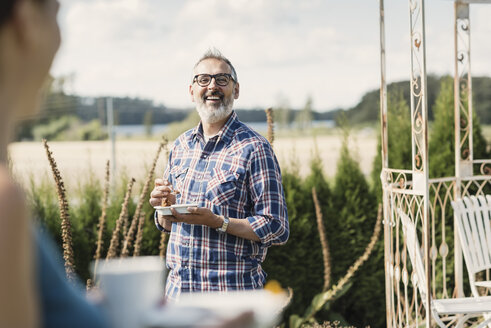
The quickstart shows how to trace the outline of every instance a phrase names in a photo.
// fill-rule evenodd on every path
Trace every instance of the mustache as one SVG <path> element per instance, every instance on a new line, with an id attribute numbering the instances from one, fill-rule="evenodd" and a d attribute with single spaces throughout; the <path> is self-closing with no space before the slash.
<path id="1" fill-rule="evenodd" d="M 213 90 L 215 91 L 212 91 L 208 93 L 207 93 L 202 97 L 204 98 L 212 96 L 216 96 L 222 98 L 224 97 L 224 95 L 221 91 L 217 90 Z"/>

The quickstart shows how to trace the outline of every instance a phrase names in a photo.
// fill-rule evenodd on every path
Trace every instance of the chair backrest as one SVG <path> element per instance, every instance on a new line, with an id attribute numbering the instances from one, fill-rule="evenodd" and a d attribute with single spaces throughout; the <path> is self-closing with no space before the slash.
<path id="1" fill-rule="evenodd" d="M 404 235 L 405 235 L 407 251 L 414 271 L 415 271 L 417 279 L 416 284 L 424 304 L 426 300 L 427 291 L 426 286 L 426 279 L 423 259 L 421 254 L 421 250 L 417 233 L 415 225 L 411 218 L 404 212 L 400 209 L 397 209 L 403 228 Z"/>
<path id="2" fill-rule="evenodd" d="M 472 292 L 474 296 L 479 296 L 475 283 L 475 273 L 491 268 L 491 227 L 490 223 L 491 215 L 491 195 L 474 197 L 464 197 L 451 202 L 454 212 L 459 238 L 461 243 L 465 261 L 469 276 Z"/>

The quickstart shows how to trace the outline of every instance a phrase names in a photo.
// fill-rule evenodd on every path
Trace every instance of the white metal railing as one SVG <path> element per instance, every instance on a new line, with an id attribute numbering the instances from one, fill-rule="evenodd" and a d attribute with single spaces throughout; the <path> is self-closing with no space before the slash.
<path id="1" fill-rule="evenodd" d="M 452 177 L 436 179 L 431 179 L 429 185 L 429 220 L 428 225 L 423 224 L 425 219 L 423 201 L 424 195 L 412 189 L 413 182 L 405 179 L 411 176 L 411 171 L 403 170 L 385 169 L 382 173 L 383 186 L 386 199 L 385 208 L 387 215 L 384 225 L 386 286 L 389 290 L 387 296 L 387 327 L 416 327 L 425 322 L 427 315 L 421 297 L 417 292 L 417 278 L 409 261 L 407 246 L 404 239 L 398 209 L 400 209 L 409 216 L 417 228 L 419 240 L 423 249 L 425 240 L 429 240 L 429 258 L 428 258 L 430 277 L 427 288 L 431 293 L 431 297 L 441 299 L 456 297 L 458 289 L 469 290 L 468 286 L 463 286 L 464 281 L 462 277 L 455 279 L 456 272 L 462 272 L 462 261 L 455 261 L 455 243 L 453 211 L 451 207 L 451 202 L 454 198 L 458 178 Z M 460 194 L 464 196 L 491 193 L 491 175 L 470 177 L 461 180 L 462 189 Z M 429 238 L 425 239 L 427 233 Z"/>

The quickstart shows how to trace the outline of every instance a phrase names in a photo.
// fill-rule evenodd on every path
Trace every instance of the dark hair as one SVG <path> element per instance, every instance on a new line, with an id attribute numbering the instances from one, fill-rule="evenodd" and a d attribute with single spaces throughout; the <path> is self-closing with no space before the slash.
<path id="1" fill-rule="evenodd" d="M 195 69 L 198 65 L 200 63 L 204 60 L 209 59 L 215 59 L 220 60 L 226 63 L 230 68 L 232 77 L 237 84 L 238 80 L 238 79 L 236 71 L 229 59 L 222 55 L 220 51 L 218 49 L 214 48 L 213 49 L 209 49 L 198 61 L 195 65 L 194 67 Z"/>
<path id="2" fill-rule="evenodd" d="M 0 26 L 2 26 L 10 17 L 11 16 L 14 5 L 17 0 L 4 0 L 0 1 Z"/>
<path id="3" fill-rule="evenodd" d="M 18 0 L 1 0 L 0 3 L 0 27 L 7 21 L 10 19 L 15 5 Z M 41 3 L 45 2 L 47 0 L 32 0 Z"/>

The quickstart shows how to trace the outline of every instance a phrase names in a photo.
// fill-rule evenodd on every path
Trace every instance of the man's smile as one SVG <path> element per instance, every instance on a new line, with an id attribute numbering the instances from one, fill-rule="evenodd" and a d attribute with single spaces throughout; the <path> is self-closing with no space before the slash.
<path id="1" fill-rule="evenodd" d="M 223 94 L 218 92 L 214 92 L 214 93 L 207 95 L 204 96 L 204 99 L 205 101 L 214 103 L 216 102 L 220 102 L 223 100 L 224 96 Z"/>

